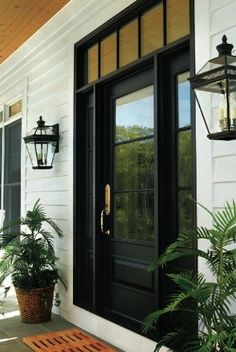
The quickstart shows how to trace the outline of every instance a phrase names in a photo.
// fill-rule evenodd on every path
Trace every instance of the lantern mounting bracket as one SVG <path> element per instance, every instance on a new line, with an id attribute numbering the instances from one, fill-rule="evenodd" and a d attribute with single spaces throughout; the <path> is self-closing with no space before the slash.
<path id="1" fill-rule="evenodd" d="M 52 124 L 52 129 L 55 135 L 58 136 L 59 136 L 59 125 L 58 123 L 53 125 Z M 55 151 L 55 153 L 58 153 L 59 151 L 59 139 L 58 137 L 57 145 Z"/>

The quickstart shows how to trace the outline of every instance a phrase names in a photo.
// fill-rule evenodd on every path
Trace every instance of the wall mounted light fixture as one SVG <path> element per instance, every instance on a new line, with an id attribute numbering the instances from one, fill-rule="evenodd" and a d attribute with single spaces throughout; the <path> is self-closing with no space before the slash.
<path id="1" fill-rule="evenodd" d="M 32 169 L 50 169 L 53 167 L 53 163 L 55 155 L 59 150 L 59 124 L 51 125 L 52 126 L 45 125 L 45 121 L 42 119 L 42 115 L 37 122 L 38 126 L 33 129 L 24 139 L 28 152 L 32 165 Z"/>
<path id="2" fill-rule="evenodd" d="M 197 102 L 208 133 L 207 138 L 214 140 L 231 140 L 236 139 L 236 57 L 231 54 L 233 48 L 232 44 L 227 43 L 227 38 L 224 34 L 221 44 L 217 45 L 219 56 L 212 59 L 207 62 L 198 73 L 190 78 L 191 87 L 194 91 Z"/>

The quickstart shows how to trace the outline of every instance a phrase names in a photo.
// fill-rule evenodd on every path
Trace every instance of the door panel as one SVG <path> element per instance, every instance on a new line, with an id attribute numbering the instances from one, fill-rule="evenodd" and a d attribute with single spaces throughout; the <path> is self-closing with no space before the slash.
<path id="1" fill-rule="evenodd" d="M 151 260 L 155 260 L 156 254 L 154 218 L 154 94 L 152 69 L 143 73 L 106 88 L 107 104 L 108 111 L 106 125 L 109 131 L 105 143 L 104 150 L 110 150 L 106 155 L 105 182 L 111 184 L 111 213 L 107 218 L 107 224 L 110 229 L 110 236 L 106 238 L 107 244 L 106 261 L 106 267 L 104 267 L 105 278 L 104 305 L 104 314 L 115 320 L 126 320 L 126 325 L 135 322 L 139 324 L 154 309 L 157 297 L 156 290 L 155 274 L 147 270 Z"/>

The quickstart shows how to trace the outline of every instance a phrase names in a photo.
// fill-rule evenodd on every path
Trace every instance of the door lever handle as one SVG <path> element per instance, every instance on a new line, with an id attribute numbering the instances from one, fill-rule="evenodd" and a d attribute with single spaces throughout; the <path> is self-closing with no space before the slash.
<path id="1" fill-rule="evenodd" d="M 110 230 L 104 230 L 104 212 L 106 215 L 106 212 L 104 208 L 101 212 L 100 222 L 101 232 L 104 234 L 109 236 L 110 234 Z"/>
<path id="2" fill-rule="evenodd" d="M 103 234 L 110 235 L 110 230 L 104 230 L 104 213 L 107 217 L 110 213 L 110 187 L 108 183 L 105 187 L 105 204 L 104 208 L 101 212 L 100 223 L 101 231 Z"/>

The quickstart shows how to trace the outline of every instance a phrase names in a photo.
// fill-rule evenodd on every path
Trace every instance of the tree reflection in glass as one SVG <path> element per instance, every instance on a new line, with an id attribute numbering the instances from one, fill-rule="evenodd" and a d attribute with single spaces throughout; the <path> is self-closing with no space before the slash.
<path id="1" fill-rule="evenodd" d="M 154 143 L 153 137 L 154 129 L 153 106 L 153 85 L 145 88 L 125 96 L 116 100 L 116 124 L 114 154 L 115 162 L 114 179 L 114 208 L 115 212 L 114 223 L 114 231 L 115 237 L 126 239 L 134 239 L 150 241 L 154 239 Z"/>

